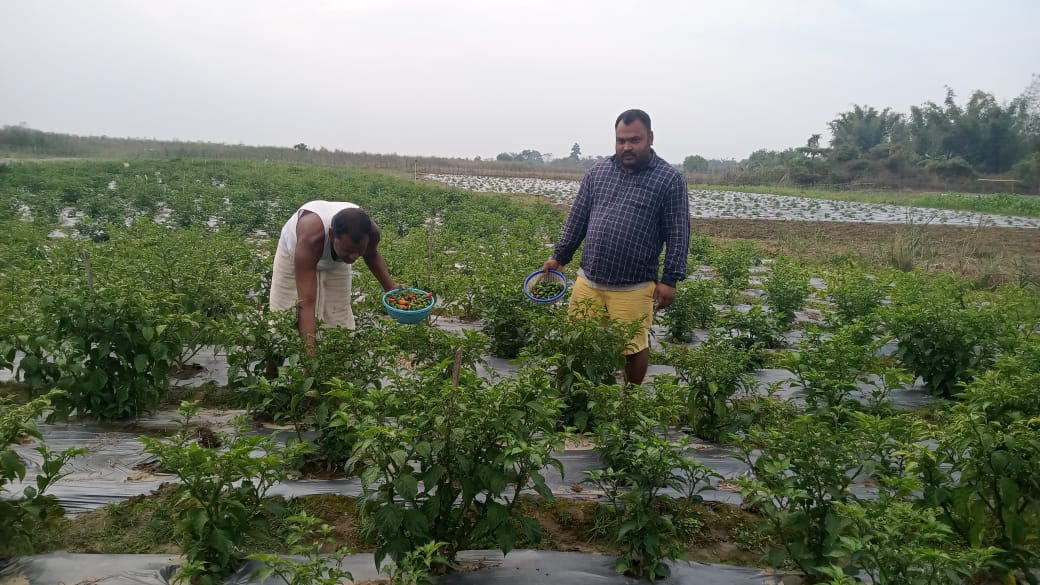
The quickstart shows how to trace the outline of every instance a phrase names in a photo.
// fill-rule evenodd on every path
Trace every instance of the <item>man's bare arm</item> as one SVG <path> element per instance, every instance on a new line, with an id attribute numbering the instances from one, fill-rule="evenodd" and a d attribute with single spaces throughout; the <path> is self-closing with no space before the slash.
<path id="1" fill-rule="evenodd" d="M 298 319 L 298 330 L 309 351 L 313 351 L 315 344 L 316 328 L 317 274 L 316 267 L 324 251 L 325 231 L 320 218 L 314 213 L 304 211 L 297 223 L 297 245 L 294 258 L 294 265 L 297 293 L 300 303 Z"/>
<path id="2" fill-rule="evenodd" d="M 384 259 L 378 248 L 381 238 L 381 233 L 378 226 L 373 220 L 372 225 L 372 232 L 370 233 L 368 247 L 362 257 L 368 267 L 385 291 L 404 287 L 395 281 L 389 272 Z"/>

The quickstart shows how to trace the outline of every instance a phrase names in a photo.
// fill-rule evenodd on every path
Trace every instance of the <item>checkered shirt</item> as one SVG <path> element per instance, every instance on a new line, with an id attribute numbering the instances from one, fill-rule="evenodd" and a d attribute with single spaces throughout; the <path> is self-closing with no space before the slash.
<path id="1" fill-rule="evenodd" d="M 587 278 L 597 284 L 616 286 L 658 281 L 674 286 L 686 277 L 687 259 L 690 235 L 689 207 L 686 181 L 683 175 L 654 153 L 646 166 L 633 173 L 626 173 L 613 157 L 602 160 L 592 167 L 585 176 L 569 215 L 561 238 L 554 251 L 554 259 L 566 265 L 584 240 L 580 266 Z M 661 250 L 666 246 L 663 275 L 658 278 Z"/>

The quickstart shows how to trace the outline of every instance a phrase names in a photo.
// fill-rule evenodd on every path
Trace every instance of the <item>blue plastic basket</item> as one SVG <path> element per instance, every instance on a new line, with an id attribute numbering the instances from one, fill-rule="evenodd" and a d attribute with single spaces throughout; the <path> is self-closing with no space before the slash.
<path id="1" fill-rule="evenodd" d="M 401 291 L 402 289 L 387 291 L 382 297 L 382 303 L 388 314 L 396 321 L 403 324 L 414 324 L 423 321 L 437 304 L 437 297 L 433 295 L 431 304 L 424 308 L 416 310 L 404 310 L 393 307 L 387 302 L 387 298 L 390 294 Z M 426 295 L 427 291 L 414 288 L 405 289 L 422 295 Z"/>
<path id="2" fill-rule="evenodd" d="M 523 290 L 526 296 L 532 300 L 539 303 L 552 303 L 562 298 L 566 292 L 569 286 L 568 280 L 563 273 L 555 270 L 543 271 L 545 270 L 538 270 L 528 275 L 524 281 Z M 561 282 L 563 287 L 560 293 L 551 298 L 545 299 L 534 296 L 530 290 L 532 286 L 542 281 Z"/>

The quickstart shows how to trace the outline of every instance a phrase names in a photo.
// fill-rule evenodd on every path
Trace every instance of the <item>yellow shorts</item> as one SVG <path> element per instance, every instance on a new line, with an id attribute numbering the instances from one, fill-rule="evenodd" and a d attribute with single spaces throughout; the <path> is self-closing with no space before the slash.
<path id="1" fill-rule="evenodd" d="M 569 304 L 569 314 L 574 314 L 577 304 L 586 299 L 591 299 L 596 305 L 604 307 L 610 319 L 626 323 L 641 321 L 641 328 L 631 340 L 623 355 L 630 355 L 638 353 L 649 347 L 649 339 L 648 334 L 654 318 L 654 292 L 657 284 L 649 282 L 644 288 L 628 291 L 615 291 L 592 288 L 585 277 L 579 276 L 573 286 Z"/>

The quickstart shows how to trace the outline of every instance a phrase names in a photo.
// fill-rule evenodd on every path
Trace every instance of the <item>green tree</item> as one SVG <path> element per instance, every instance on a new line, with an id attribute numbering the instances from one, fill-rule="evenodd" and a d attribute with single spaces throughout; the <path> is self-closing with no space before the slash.
<path id="1" fill-rule="evenodd" d="M 837 118 L 828 123 L 832 133 L 831 148 L 836 151 L 844 153 L 844 158 L 847 160 L 867 152 L 879 144 L 891 142 L 897 137 L 901 135 L 904 124 L 903 115 L 886 108 L 879 113 L 874 107 L 854 105 L 851 111 L 840 113 Z"/>
<path id="2" fill-rule="evenodd" d="M 1027 114 L 1024 100 L 1018 99 L 1002 106 L 992 95 L 978 90 L 971 97 L 956 125 L 953 139 L 955 148 L 974 168 L 982 172 L 994 173 L 1005 172 L 1026 153 L 1025 128 L 1027 121 Z"/>
<path id="3" fill-rule="evenodd" d="M 513 160 L 518 160 L 524 162 L 542 164 L 545 162 L 542 153 L 536 150 L 525 149 Z"/>
<path id="4" fill-rule="evenodd" d="M 580 145 L 578 143 L 574 143 L 571 149 L 570 158 L 576 161 L 580 159 L 581 153 Z"/>
<path id="5" fill-rule="evenodd" d="M 699 155 L 692 155 L 686 157 L 683 162 L 683 170 L 688 173 L 701 172 L 707 171 L 708 167 L 708 161 L 703 157 Z"/>
<path id="6" fill-rule="evenodd" d="M 1022 102 L 1025 121 L 1024 126 L 1024 130 L 1030 150 L 1040 153 L 1040 74 L 1034 74 L 1030 84 L 1019 98 Z"/>
<path id="7" fill-rule="evenodd" d="M 1040 150 L 1022 159 L 1012 167 L 1011 172 L 1012 176 L 1020 181 L 1023 187 L 1032 191 L 1040 190 Z"/>
<path id="8" fill-rule="evenodd" d="M 820 147 L 821 134 L 813 134 L 809 138 L 805 147 L 798 148 L 797 150 L 809 158 L 813 160 L 825 154 L 827 150 Z"/>
<path id="9" fill-rule="evenodd" d="M 963 109 L 956 102 L 956 94 L 949 87 L 942 107 L 931 101 L 917 107 L 912 107 L 908 123 L 910 140 L 918 154 L 933 159 L 951 159 L 959 157 L 975 170 L 990 173 L 1006 172 L 1029 151 L 1027 133 L 1030 123 L 1030 105 L 1028 93 L 1004 105 L 998 103 L 992 94 L 976 90 Z"/>

